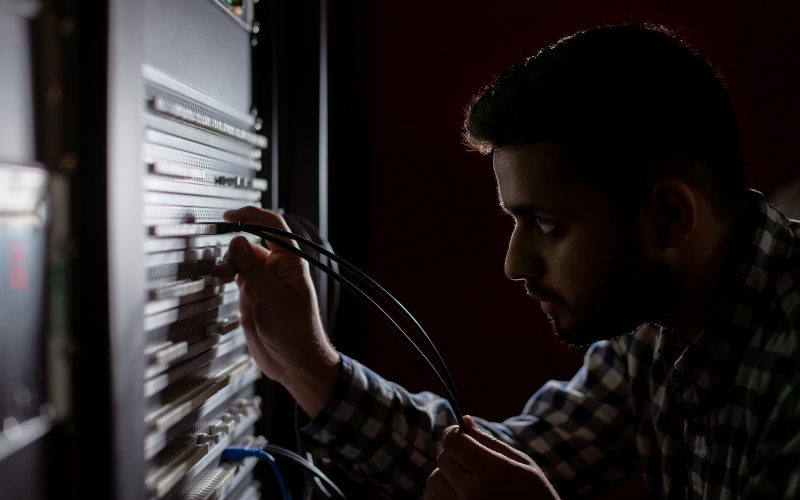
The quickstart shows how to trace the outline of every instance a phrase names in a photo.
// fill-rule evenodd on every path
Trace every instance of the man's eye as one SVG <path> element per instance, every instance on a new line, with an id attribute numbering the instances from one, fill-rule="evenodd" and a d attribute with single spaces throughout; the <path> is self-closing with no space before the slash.
<path id="1" fill-rule="evenodd" d="M 556 229 L 557 225 L 555 221 L 547 219 L 540 218 L 536 218 L 536 223 L 539 229 L 542 234 L 547 234 L 551 232 Z"/>

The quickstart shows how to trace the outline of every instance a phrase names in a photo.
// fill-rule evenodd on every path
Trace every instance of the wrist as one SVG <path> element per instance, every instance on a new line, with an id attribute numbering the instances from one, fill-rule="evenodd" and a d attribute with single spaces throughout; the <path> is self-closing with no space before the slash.
<path id="1" fill-rule="evenodd" d="M 315 418 L 324 407 L 330 398 L 337 381 L 342 361 L 338 352 L 331 345 L 323 346 L 313 355 L 296 364 L 290 369 L 285 371 L 283 376 L 279 381 L 287 390 L 297 402 L 300 407 L 311 419 Z"/>

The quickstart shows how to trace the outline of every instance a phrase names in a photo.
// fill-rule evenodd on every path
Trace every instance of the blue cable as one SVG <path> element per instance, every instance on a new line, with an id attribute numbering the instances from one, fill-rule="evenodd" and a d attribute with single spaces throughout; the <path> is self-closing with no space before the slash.
<path id="1" fill-rule="evenodd" d="M 260 448 L 254 447 L 227 447 L 222 454 L 222 459 L 228 461 L 240 461 L 246 458 L 255 457 L 265 460 L 271 467 L 278 483 L 284 500 L 292 500 L 291 494 L 278 465 L 274 457 L 269 453 Z"/>

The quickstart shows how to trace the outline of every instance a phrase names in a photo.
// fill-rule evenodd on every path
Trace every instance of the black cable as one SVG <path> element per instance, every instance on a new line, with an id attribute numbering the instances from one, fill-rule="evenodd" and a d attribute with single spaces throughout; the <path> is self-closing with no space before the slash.
<path id="1" fill-rule="evenodd" d="M 457 398 L 451 376 L 447 382 L 427 357 L 388 313 L 363 291 L 339 273 L 334 272 L 331 268 L 300 249 L 270 234 L 275 233 L 314 246 L 315 244 L 293 233 L 266 226 L 251 225 L 228 223 L 217 223 L 218 232 L 238 232 L 245 231 L 260 237 L 285 249 L 314 265 L 336 280 L 344 287 L 363 301 L 388 323 L 391 328 L 412 350 L 429 370 L 437 383 L 445 392 L 447 398 L 450 402 L 459 426 L 463 432 L 467 432 L 460 404 Z M 397 303 L 401 309 L 406 311 L 410 315 L 401 304 L 370 278 L 345 261 L 334 254 L 326 256 L 337 261 L 350 271 L 355 270 L 362 275 L 381 289 Z M 443 360 L 434 346 L 434 355 L 449 375 Z M 432 342 L 428 337 L 427 342 Z"/>
<path id="2" fill-rule="evenodd" d="M 299 256 L 320 269 L 341 283 L 344 287 L 364 300 L 393 327 L 394 331 L 400 334 L 402 339 L 407 343 L 429 369 L 435 378 L 446 393 L 453 409 L 459 426 L 463 432 L 467 432 L 463 419 L 463 414 L 452 377 L 445 379 L 429 359 L 385 310 L 376 303 L 358 287 L 323 263 L 295 247 L 277 238 L 265 235 L 273 232 L 263 230 L 266 226 L 252 226 L 248 230 L 247 225 L 242 225 L 242 230 L 258 236 L 268 241 L 273 242 Z M 418 324 L 406 309 L 384 289 L 365 274 L 339 257 L 331 254 L 344 266 L 357 271 L 356 276 L 362 277 L 362 281 L 369 280 L 368 284 L 373 284 L 392 298 L 401 310 L 406 312 L 410 317 L 409 321 Z M 432 349 L 434 358 L 448 377 L 449 372 L 441 356 L 431 340 L 422 330 L 423 339 Z M 311 246 L 315 244 L 302 237 L 293 233 L 269 227 L 270 230 L 280 231 L 280 235 L 301 241 Z"/>
<path id="3" fill-rule="evenodd" d="M 326 497 L 330 498 L 333 496 L 327 490 L 322 482 L 319 477 L 312 475 L 313 480 L 317 487 Z M 313 456 L 311 452 L 307 451 L 305 453 L 305 458 L 309 464 L 314 465 Z"/>
<path id="4" fill-rule="evenodd" d="M 460 406 L 460 399 L 453 378 L 440 353 L 429 336 L 421 325 L 405 306 L 383 287 L 368 275 L 331 251 L 304 237 L 278 228 L 247 224 L 237 224 L 242 231 L 254 233 L 253 231 L 266 232 L 293 239 L 309 246 L 330 259 L 342 265 L 345 269 L 353 274 L 360 280 L 368 285 L 386 299 L 393 303 L 403 316 L 419 334 L 425 344 L 430 350 L 442 371 Z"/>
<path id="5" fill-rule="evenodd" d="M 305 469 L 324 482 L 326 486 L 330 488 L 339 498 L 346 500 L 346 497 L 340 488 L 322 471 L 299 455 L 290 450 L 276 445 L 267 444 L 263 446 L 263 450 L 277 456 L 283 457 L 301 466 Z"/>
<path id="6" fill-rule="evenodd" d="M 323 318 L 329 334 L 333 332 L 335 324 L 339 298 L 339 287 L 338 282 L 332 280 L 324 273 L 316 269 L 318 273 L 315 278 L 318 289 L 318 296 L 321 310 L 325 313 Z M 305 238 L 333 253 L 333 249 L 328 241 L 321 237 L 316 226 L 309 220 L 295 213 L 280 211 L 282 215 L 295 234 Z M 337 262 L 319 253 L 315 254 L 321 262 L 328 264 L 335 272 L 340 273 Z"/>
<path id="7" fill-rule="evenodd" d="M 363 301 L 379 315 L 390 327 L 412 350 L 429 370 L 437 383 L 445 391 L 447 399 L 451 402 L 459 427 L 466 433 L 466 428 L 463 418 L 463 413 L 452 389 L 429 359 L 389 314 L 364 292 L 342 275 L 333 271 L 330 267 L 324 264 L 305 252 L 269 234 L 260 234 L 252 233 L 293 253 L 317 267 L 336 280 L 345 288 Z"/>

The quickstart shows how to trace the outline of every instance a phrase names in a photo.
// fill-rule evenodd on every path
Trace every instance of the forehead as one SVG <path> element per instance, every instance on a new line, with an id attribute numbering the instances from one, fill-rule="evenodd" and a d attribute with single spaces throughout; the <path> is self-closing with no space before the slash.
<path id="1" fill-rule="evenodd" d="M 549 143 L 536 143 L 524 146 L 500 148 L 494 152 L 493 161 L 501 205 L 512 214 L 534 213 L 543 216 L 551 215 L 565 220 L 597 227 L 605 226 L 614 221 L 613 201 L 607 193 L 598 187 L 581 180 L 573 173 L 567 160 L 559 146 Z"/>
<path id="2" fill-rule="evenodd" d="M 501 202 L 505 207 L 510 209 L 516 206 L 529 205 L 548 207 L 565 207 L 589 187 L 576 182 L 567 172 L 568 166 L 559 146 L 549 143 L 536 143 L 527 145 L 499 148 L 494 152 L 493 163 Z"/>

